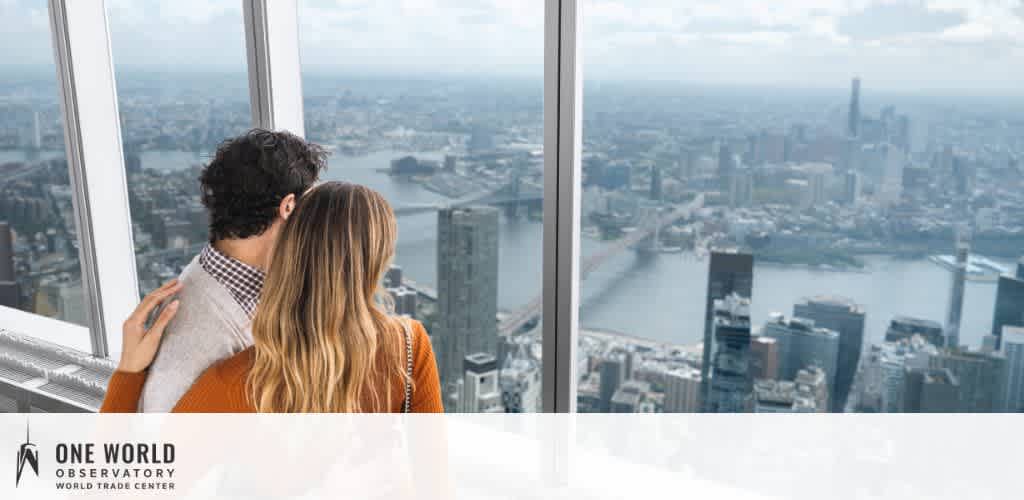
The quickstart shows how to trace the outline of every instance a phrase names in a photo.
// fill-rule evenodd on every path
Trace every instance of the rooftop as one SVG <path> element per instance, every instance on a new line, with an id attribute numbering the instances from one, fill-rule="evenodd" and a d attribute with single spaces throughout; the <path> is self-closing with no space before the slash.
<path id="1" fill-rule="evenodd" d="M 822 307 L 847 311 L 851 313 L 864 313 L 863 308 L 851 299 L 846 297 L 834 295 L 816 295 L 818 296 L 808 297 L 803 299 L 805 305 Z"/>
<path id="2" fill-rule="evenodd" d="M 941 324 L 936 321 L 906 316 L 896 316 L 891 321 L 890 328 L 935 329 L 942 329 Z"/>
<path id="3" fill-rule="evenodd" d="M 494 355 L 481 352 L 470 354 L 464 358 L 464 370 L 473 372 L 474 373 L 482 373 L 495 370 L 497 369 L 497 361 Z"/>

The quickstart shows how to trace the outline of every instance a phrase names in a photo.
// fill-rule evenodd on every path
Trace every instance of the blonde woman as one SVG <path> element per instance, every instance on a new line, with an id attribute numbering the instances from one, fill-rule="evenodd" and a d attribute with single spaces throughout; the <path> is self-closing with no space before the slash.
<path id="1" fill-rule="evenodd" d="M 389 315 L 379 286 L 394 254 L 397 228 L 393 211 L 381 195 L 364 186 L 329 181 L 304 194 L 284 226 L 271 258 L 269 269 L 252 324 L 253 346 L 208 368 L 172 409 L 176 412 L 442 412 L 438 373 L 429 338 L 420 323 Z M 122 356 L 117 370 L 110 381 L 101 412 L 135 412 L 141 391 L 164 329 L 178 308 L 172 298 L 181 285 L 174 280 L 148 295 L 124 324 Z M 158 305 L 170 301 L 148 328 L 147 320 Z"/>

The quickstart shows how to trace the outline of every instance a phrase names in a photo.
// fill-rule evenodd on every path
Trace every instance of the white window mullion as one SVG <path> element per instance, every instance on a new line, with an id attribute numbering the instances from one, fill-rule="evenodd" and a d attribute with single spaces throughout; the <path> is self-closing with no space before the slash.
<path id="1" fill-rule="evenodd" d="M 297 0 L 243 0 L 244 10 L 250 91 L 254 126 L 274 130 L 285 130 L 304 137 L 304 121 L 299 52 Z"/>
<path id="2" fill-rule="evenodd" d="M 139 300 L 131 228 L 131 222 L 122 149 L 116 90 L 104 0 L 49 0 L 50 18 L 65 127 L 67 161 L 69 166 L 79 241 L 85 304 L 89 318 L 92 354 L 106 357 L 120 351 L 120 326 Z"/>
<path id="3" fill-rule="evenodd" d="M 578 0 L 546 0 L 545 14 L 544 177 L 543 338 L 543 411 L 548 412 L 576 412 L 576 381 L 575 362 L 578 333 L 581 164 L 581 118 L 582 82 L 580 52 L 578 45 L 580 6 Z"/>

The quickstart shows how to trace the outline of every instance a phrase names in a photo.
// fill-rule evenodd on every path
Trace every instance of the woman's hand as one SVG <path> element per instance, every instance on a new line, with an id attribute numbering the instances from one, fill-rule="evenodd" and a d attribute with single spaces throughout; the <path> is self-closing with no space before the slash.
<path id="1" fill-rule="evenodd" d="M 152 312 L 156 307 L 167 300 L 181 289 L 181 284 L 175 279 L 166 283 L 146 296 L 140 303 L 129 318 L 123 324 L 122 350 L 118 371 L 137 373 L 147 369 L 154 359 L 166 326 L 177 312 L 179 301 L 175 300 L 164 307 L 159 316 L 147 330 L 146 323 Z"/>

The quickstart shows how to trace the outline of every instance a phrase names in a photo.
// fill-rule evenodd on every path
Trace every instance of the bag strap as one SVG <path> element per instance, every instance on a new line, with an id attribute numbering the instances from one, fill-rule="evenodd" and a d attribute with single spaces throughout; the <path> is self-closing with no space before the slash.
<path id="1" fill-rule="evenodd" d="M 403 413 L 411 413 L 411 394 L 412 390 L 411 383 L 413 372 L 413 355 L 412 336 L 407 322 L 402 320 L 405 341 L 406 353 L 406 377 L 404 383 L 404 396 Z"/>

